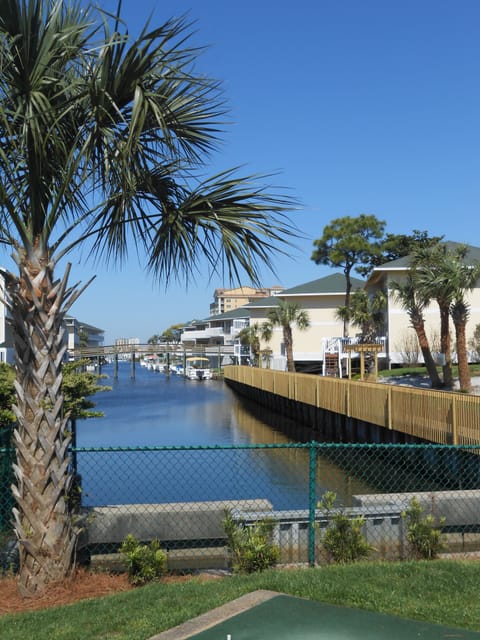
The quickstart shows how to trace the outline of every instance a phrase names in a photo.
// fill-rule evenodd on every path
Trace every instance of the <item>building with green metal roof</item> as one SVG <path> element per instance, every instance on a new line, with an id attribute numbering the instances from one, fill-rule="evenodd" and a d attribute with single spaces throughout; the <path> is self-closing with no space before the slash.
<path id="1" fill-rule="evenodd" d="M 220 344 L 233 346 L 237 355 L 241 352 L 237 337 L 240 330 L 246 326 L 255 324 L 260 328 L 268 319 L 268 312 L 279 304 L 279 300 L 288 300 L 308 312 L 310 320 L 310 328 L 302 333 L 293 326 L 294 357 L 298 370 L 325 372 L 326 357 L 335 352 L 339 359 L 346 356 L 341 346 L 350 341 L 355 342 L 357 329 L 350 327 L 350 338 L 343 338 L 343 323 L 337 316 L 337 309 L 345 304 L 346 279 L 343 273 L 335 273 L 279 291 L 277 295 L 260 297 L 237 309 L 208 317 L 194 323 L 184 331 L 182 341 L 195 340 L 199 344 Z M 364 288 L 371 293 L 380 288 L 387 294 L 387 307 L 385 313 L 386 336 L 378 337 L 384 348 L 379 357 L 384 366 L 421 362 L 421 355 L 414 331 L 411 327 L 407 313 L 396 299 L 390 287 L 392 280 L 399 281 L 407 277 L 411 260 L 408 256 L 380 265 L 374 269 L 367 281 L 352 277 L 352 292 Z M 283 370 L 286 361 L 281 328 L 275 328 L 270 343 L 261 342 L 262 351 L 271 351 L 271 356 L 265 356 L 263 365 Z M 439 311 L 435 302 L 425 309 L 425 321 L 433 353 L 438 349 L 439 323 Z M 480 325 L 480 285 L 465 297 L 470 309 L 467 338 L 471 341 L 476 325 Z M 464 262 L 473 264 L 480 262 L 480 248 L 469 245 Z M 446 247 L 452 250 L 464 245 L 447 241 Z M 344 370 L 339 362 L 336 372 L 341 374 Z M 479 357 L 472 350 L 471 361 Z"/>

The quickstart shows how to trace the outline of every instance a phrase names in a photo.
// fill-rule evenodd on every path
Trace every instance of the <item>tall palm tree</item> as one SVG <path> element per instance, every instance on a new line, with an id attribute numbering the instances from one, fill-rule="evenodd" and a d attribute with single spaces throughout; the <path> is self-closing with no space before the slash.
<path id="1" fill-rule="evenodd" d="M 310 321 L 308 312 L 302 309 L 298 304 L 287 301 L 279 300 L 278 305 L 268 312 L 267 321 L 261 326 L 261 338 L 267 342 L 270 341 L 275 327 L 281 327 L 283 334 L 283 338 L 287 362 L 287 370 L 290 372 L 295 372 L 295 365 L 293 353 L 293 339 L 292 326 L 294 323 L 300 331 L 305 331 L 310 325 Z"/>
<path id="2" fill-rule="evenodd" d="M 453 387 L 453 379 L 451 353 L 450 318 L 450 307 L 453 301 L 455 290 L 451 283 L 449 269 L 445 261 L 446 254 L 448 250 L 445 244 L 437 244 L 430 247 L 419 249 L 413 252 L 413 262 L 412 266 L 416 271 L 416 278 L 418 290 L 421 296 L 435 300 L 438 304 L 440 316 L 440 346 L 444 361 L 442 365 L 443 375 L 443 385 L 447 388 Z"/>
<path id="3" fill-rule="evenodd" d="M 471 377 L 468 362 L 468 353 L 466 335 L 466 326 L 470 315 L 469 307 L 466 303 L 462 294 L 460 294 L 451 305 L 451 314 L 455 329 L 459 384 L 460 390 L 469 393 L 472 391 Z"/>
<path id="4" fill-rule="evenodd" d="M 465 298 L 467 292 L 471 291 L 475 287 L 480 275 L 480 265 L 475 265 L 471 266 L 464 263 L 454 254 L 449 254 L 448 259 L 451 264 L 451 271 L 453 283 L 455 284 L 455 290 L 454 299 L 450 308 L 450 313 L 455 327 L 457 359 L 458 365 L 459 386 L 462 391 L 471 392 L 472 388 L 471 383 L 471 377 L 468 362 L 468 351 L 466 335 L 466 328 L 470 313 L 470 308 Z"/>
<path id="5" fill-rule="evenodd" d="M 409 318 L 411 326 L 415 330 L 424 361 L 431 383 L 432 388 L 440 388 L 442 385 L 435 362 L 433 358 L 425 328 L 424 311 L 425 307 L 429 304 L 429 299 L 421 295 L 416 285 L 415 278 L 415 271 L 413 268 L 408 274 L 405 282 L 391 281 L 390 286 L 395 298 L 402 306 Z"/>
<path id="6" fill-rule="evenodd" d="M 62 362 L 65 352 L 63 318 L 88 283 L 69 285 L 70 264 L 56 277 L 58 263 L 82 243 L 92 258 L 122 262 L 133 248 L 145 260 L 147 269 L 162 282 L 181 276 L 188 280 L 199 266 L 223 270 L 236 281 L 242 272 L 258 284 L 259 265 L 267 263 L 292 231 L 285 213 L 293 207 L 293 200 L 266 191 L 256 176 L 238 177 L 233 169 L 203 180 L 199 177 L 211 152 L 217 148 L 220 123 L 224 114 L 218 83 L 193 71 L 198 52 L 188 41 L 190 26 L 182 17 L 151 29 L 147 23 L 137 38 L 121 31 L 122 21 L 86 8 L 80 0 L 2 0 L 0 7 L 0 242 L 14 258 L 14 269 L 3 272 L 13 327 L 16 353 L 16 476 L 14 521 L 20 550 L 20 592 L 29 596 L 40 592 L 50 583 L 67 575 L 72 565 L 76 536 L 67 498 L 72 479 L 68 451 L 70 443 L 62 389 Z"/>

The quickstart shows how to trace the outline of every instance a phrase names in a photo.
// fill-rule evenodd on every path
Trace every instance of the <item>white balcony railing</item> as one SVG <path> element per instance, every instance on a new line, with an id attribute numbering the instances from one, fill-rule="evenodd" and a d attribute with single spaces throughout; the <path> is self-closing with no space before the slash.
<path id="1" fill-rule="evenodd" d="M 215 328 L 207 328 L 203 330 L 196 331 L 192 331 L 188 330 L 183 332 L 181 336 L 181 341 L 186 342 L 194 340 L 208 339 L 212 337 L 218 337 L 223 335 L 225 333 L 221 327 L 217 327 Z"/>

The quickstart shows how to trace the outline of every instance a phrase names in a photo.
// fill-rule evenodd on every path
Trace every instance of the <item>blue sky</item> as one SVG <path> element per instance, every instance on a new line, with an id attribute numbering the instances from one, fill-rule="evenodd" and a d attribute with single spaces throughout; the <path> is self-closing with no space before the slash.
<path id="1" fill-rule="evenodd" d="M 152 25 L 187 12 L 195 24 L 195 43 L 210 47 L 197 62 L 200 71 L 223 81 L 225 97 L 229 106 L 231 125 L 227 127 L 221 151 L 208 161 L 207 174 L 241 164 L 243 173 L 277 173 L 273 183 L 284 188 L 302 204 L 292 219 L 305 236 L 289 256 L 275 260 L 276 277 L 266 269 L 262 275 L 264 286 L 280 284 L 288 288 L 332 273 L 329 268 L 316 266 L 310 259 L 314 239 L 321 236 L 324 226 L 334 218 L 368 213 L 386 221 L 386 232 L 410 233 L 415 229 L 480 246 L 478 214 L 480 199 L 480 3 L 476 0 L 299 0 L 291 2 L 208 0 L 123 0 L 123 15 L 133 33 L 152 14 Z M 188 289 L 175 283 L 166 290 L 143 271 L 140 261 L 133 257 L 122 270 L 88 265 L 81 256 L 74 260 L 72 278 L 84 281 L 94 273 L 98 277 L 71 310 L 78 319 L 105 329 L 107 345 L 117 337 L 138 337 L 142 342 L 174 323 L 207 316 L 215 288 L 230 285 L 221 278 L 202 273 Z M 104 0 L 98 3 L 106 9 L 114 9 L 117 0 Z"/>

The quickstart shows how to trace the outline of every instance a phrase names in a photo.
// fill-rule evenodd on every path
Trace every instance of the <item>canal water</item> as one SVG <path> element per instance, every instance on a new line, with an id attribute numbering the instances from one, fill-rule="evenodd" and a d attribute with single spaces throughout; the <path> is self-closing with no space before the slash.
<path id="1" fill-rule="evenodd" d="M 97 394 L 94 399 L 97 409 L 104 412 L 104 417 L 77 421 L 77 448 L 94 448 L 90 452 L 79 452 L 78 469 L 82 477 L 82 502 L 86 505 L 175 502 L 267 498 L 276 509 L 308 509 L 309 449 L 259 448 L 246 447 L 231 449 L 229 445 L 264 445 L 309 442 L 315 438 L 310 431 L 237 397 L 223 381 L 191 381 L 177 375 L 168 376 L 137 365 L 134 380 L 130 376 L 130 363 L 120 363 L 117 380 L 113 380 L 113 366 L 108 365 L 101 370 L 109 377 L 103 383 L 112 387 L 111 391 Z M 368 487 L 325 458 L 318 458 L 317 463 L 316 493 L 319 498 L 325 490 L 334 490 L 342 503 L 349 503 L 352 494 L 370 492 Z M 152 448 L 168 446 L 168 450 L 123 451 L 126 448 Z M 120 448 L 120 451 L 101 451 L 106 448 Z"/>
<path id="2" fill-rule="evenodd" d="M 111 391 L 100 393 L 95 396 L 96 409 L 104 412 L 104 417 L 79 421 L 77 443 L 79 447 L 113 447 L 219 445 L 244 444 L 263 442 L 288 442 L 288 439 L 269 429 L 257 429 L 262 425 L 261 421 L 254 425 L 248 414 L 242 408 L 241 402 L 223 381 L 190 381 L 179 375 L 168 376 L 137 365 L 135 371 L 135 379 L 130 378 L 130 363 L 119 364 L 118 380 L 113 380 L 113 365 L 102 366 L 102 372 L 108 376 L 104 384 L 113 387 Z"/>

